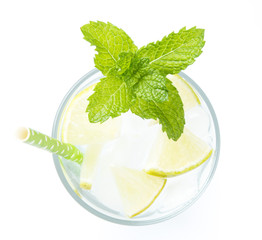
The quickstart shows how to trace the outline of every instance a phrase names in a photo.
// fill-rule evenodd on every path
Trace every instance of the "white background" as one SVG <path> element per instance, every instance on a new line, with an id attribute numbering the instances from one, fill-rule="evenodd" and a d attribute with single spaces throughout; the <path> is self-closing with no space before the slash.
<path id="1" fill-rule="evenodd" d="M 10 0 L 0 2 L 0 119 L 1 123 L 0 208 L 0 239 L 140 239 L 221 239 L 262 239 L 261 226 L 262 204 L 262 164 L 261 147 L 262 123 L 261 106 L 262 102 L 261 85 L 262 27 L 261 8 L 258 1 L 252 0 L 189 1 L 145 0 L 120 1 L 112 0 L 83 1 L 49 0 L 44 1 Z M 206 29 L 204 51 L 194 64 L 186 69 L 185 73 L 195 80 L 206 93 L 214 107 L 220 124 L 222 145 L 219 164 L 214 178 L 203 196 L 190 208 L 172 220 L 152 226 L 138 227 L 122 226 L 107 222 L 92 215 L 74 201 L 63 186 L 57 174 L 50 154 L 19 142 L 13 137 L 17 127 L 25 125 L 51 135 L 53 120 L 58 107 L 65 94 L 78 79 L 93 68 L 93 48 L 83 39 L 79 28 L 91 20 L 109 21 L 125 30 L 139 47 L 161 38 L 172 31 L 177 31 L 184 26 L 191 27 L 195 26 Z"/>

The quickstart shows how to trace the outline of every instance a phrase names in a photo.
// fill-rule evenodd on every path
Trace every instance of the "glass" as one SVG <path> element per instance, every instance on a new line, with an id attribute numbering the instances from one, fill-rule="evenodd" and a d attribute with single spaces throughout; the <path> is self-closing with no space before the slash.
<path id="1" fill-rule="evenodd" d="M 181 72 L 179 75 L 186 80 L 198 96 L 201 102 L 201 108 L 207 113 L 208 123 L 203 125 L 203 122 L 200 117 L 200 124 L 208 128 L 209 134 L 205 140 L 212 146 L 213 152 L 210 158 L 204 163 L 195 169 L 181 175 L 167 179 L 170 183 L 168 189 L 165 188 L 158 198 L 148 210 L 134 218 L 129 219 L 119 212 L 109 208 L 99 201 L 98 201 L 94 195 L 87 193 L 78 186 L 77 181 L 72 175 L 65 176 L 60 163 L 61 158 L 56 155 L 53 155 L 54 163 L 59 176 L 63 184 L 72 197 L 82 206 L 91 213 L 101 218 L 115 223 L 129 225 L 147 225 L 161 222 L 176 216 L 192 205 L 201 195 L 207 187 L 211 180 L 215 172 L 219 157 L 220 143 L 219 127 L 215 113 L 208 99 L 205 94 L 195 82 L 185 74 Z M 55 118 L 53 126 L 52 137 L 61 140 L 61 127 L 63 122 L 64 114 L 70 102 L 74 97 L 78 93 L 87 87 L 97 82 L 98 80 L 104 76 L 96 69 L 94 69 L 85 75 L 71 88 L 62 101 Z M 199 113 L 193 112 L 189 113 L 189 118 Z M 202 129 L 195 126 L 191 126 L 197 131 Z"/>

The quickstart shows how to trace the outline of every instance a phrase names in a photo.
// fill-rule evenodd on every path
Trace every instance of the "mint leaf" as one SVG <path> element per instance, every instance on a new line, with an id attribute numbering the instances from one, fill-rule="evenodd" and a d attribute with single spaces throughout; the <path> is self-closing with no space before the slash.
<path id="1" fill-rule="evenodd" d="M 204 38 L 204 30 L 195 27 L 188 30 L 185 28 L 183 28 L 177 33 L 172 32 L 172 33 L 162 39 L 162 40 L 155 43 L 150 43 L 138 50 L 137 57 L 143 58 L 145 57 L 150 59 L 150 64 L 152 68 L 158 69 L 161 73 L 165 75 L 178 73 L 194 62 L 196 57 L 197 57 L 202 53 L 201 49 L 202 49 L 205 43 Z"/>
<path id="2" fill-rule="evenodd" d="M 133 88 L 135 95 L 139 98 L 146 100 L 152 100 L 158 102 L 163 102 L 167 100 L 168 100 L 168 91 L 166 87 L 166 78 L 160 74 L 158 70 L 154 69 L 149 69 L 148 71 L 139 81 Z"/>
<path id="3" fill-rule="evenodd" d="M 131 111 L 135 114 L 139 116 L 144 119 L 155 119 L 155 120 L 159 119 L 159 122 L 162 126 L 162 130 L 167 133 L 168 138 L 170 138 L 176 141 L 180 137 L 183 132 L 185 122 L 184 115 L 183 104 L 176 88 L 172 85 L 171 81 L 167 79 L 167 84 L 166 84 L 168 91 L 169 95 L 168 97 L 168 101 L 163 102 L 159 103 L 155 101 L 147 101 L 138 97 L 135 102 L 131 107 Z"/>
<path id="4" fill-rule="evenodd" d="M 133 100 L 133 98 L 130 90 L 127 86 L 125 82 L 119 78 L 114 76 L 108 76 L 110 77 L 102 78 L 99 82 L 94 89 L 94 93 L 88 98 L 89 103 L 87 109 L 89 120 L 91 123 L 95 123 L 99 122 L 102 123 L 111 117 L 113 118 L 119 116 L 123 113 L 128 111 Z"/>
<path id="5" fill-rule="evenodd" d="M 134 56 L 135 55 L 131 52 L 124 52 L 119 54 L 119 58 L 117 62 L 116 63 L 115 67 L 111 68 L 108 75 L 120 75 L 127 71 L 129 68 L 131 63 Z"/>
<path id="6" fill-rule="evenodd" d="M 133 87 L 142 77 L 146 75 L 150 67 L 149 64 L 149 59 L 147 58 L 138 58 L 135 56 L 132 60 L 132 61 L 129 68 L 122 77 L 129 87 Z"/>
<path id="7" fill-rule="evenodd" d="M 94 63 L 96 67 L 105 75 L 107 75 L 111 68 L 115 67 L 119 58 L 120 53 L 125 52 L 131 52 L 136 53 L 137 49 L 130 37 L 121 29 L 117 28 L 117 27 L 110 23 L 104 23 L 99 21 L 95 22 L 91 22 L 81 27 L 81 29 L 85 40 L 89 41 L 92 45 L 96 46 L 96 51 L 99 53 L 95 55 Z"/>
<path id="8" fill-rule="evenodd" d="M 134 55 L 132 52 L 124 52 L 119 54 L 119 59 L 117 63 L 118 68 L 119 66 L 118 73 L 119 74 L 123 74 L 128 68 L 129 70 L 130 65 Z"/>

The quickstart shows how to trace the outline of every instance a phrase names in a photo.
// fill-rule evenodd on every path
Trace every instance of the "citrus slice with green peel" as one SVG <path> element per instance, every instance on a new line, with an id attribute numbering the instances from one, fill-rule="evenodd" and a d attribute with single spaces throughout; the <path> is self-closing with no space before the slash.
<path id="1" fill-rule="evenodd" d="M 114 167 L 112 168 L 121 199 L 122 199 L 124 210 L 127 216 L 131 218 L 143 212 L 152 205 L 152 204 L 161 192 L 164 187 L 166 183 L 166 179 L 150 175 L 142 171 L 137 170 L 124 167 Z"/>
<path id="2" fill-rule="evenodd" d="M 93 143 L 102 143 L 115 138 L 119 136 L 120 132 L 121 118 L 108 119 L 108 120 L 101 124 L 99 123 L 90 123 L 88 118 L 88 114 L 86 110 L 88 103 L 87 99 L 93 92 L 95 84 L 80 92 L 74 97 L 66 110 L 63 124 L 62 129 L 62 141 L 76 145 L 83 145 Z"/>
<path id="3" fill-rule="evenodd" d="M 103 144 L 89 144 L 87 147 L 86 152 L 84 155 L 83 162 L 81 166 L 80 177 L 80 187 L 87 190 L 90 190 L 92 186 L 93 181 L 95 174 L 98 158 L 102 148 Z"/>
<path id="4" fill-rule="evenodd" d="M 200 104 L 200 101 L 198 97 L 192 88 L 182 77 L 177 74 L 173 75 L 169 74 L 168 76 L 167 74 L 167 78 L 172 81 L 173 85 L 177 88 L 178 91 L 184 106 L 184 111 L 187 111 L 192 108 Z"/>
<path id="5" fill-rule="evenodd" d="M 156 176 L 167 177 L 172 177 L 186 172 L 195 168 L 200 165 L 204 162 L 211 156 L 212 152 L 211 147 L 202 140 L 187 129 L 185 128 L 183 133 L 180 138 L 176 141 L 170 140 L 160 129 L 157 138 L 152 148 L 152 151 L 149 156 L 149 160 L 146 165 L 145 172 Z"/>

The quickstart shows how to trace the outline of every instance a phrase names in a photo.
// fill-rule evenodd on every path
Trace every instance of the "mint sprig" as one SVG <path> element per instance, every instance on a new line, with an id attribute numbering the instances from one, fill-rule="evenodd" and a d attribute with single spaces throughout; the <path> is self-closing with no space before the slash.
<path id="1" fill-rule="evenodd" d="M 100 70 L 104 76 L 96 86 L 93 93 L 88 99 L 89 103 L 87 109 L 89 121 L 93 123 L 102 123 L 111 117 L 113 118 L 121 115 L 129 110 L 144 119 L 158 119 L 163 131 L 166 132 L 168 137 L 176 141 L 180 137 L 183 132 L 185 122 L 184 115 L 183 104 L 177 90 L 166 77 L 167 74 L 171 74 L 178 73 L 194 62 L 196 57 L 201 54 L 201 50 L 204 45 L 204 29 L 192 28 L 188 30 L 184 28 L 177 33 L 172 33 L 155 43 L 151 43 L 143 47 L 138 50 L 129 36 L 122 30 L 110 23 L 105 23 L 98 21 L 84 25 L 81 29 L 85 39 L 95 46 L 97 53 L 94 60 L 96 68 Z"/>

